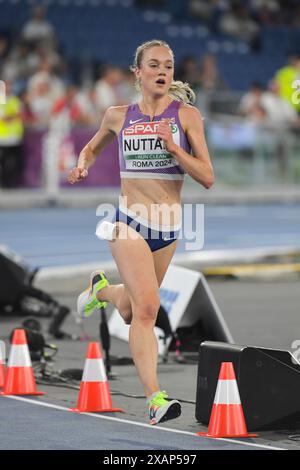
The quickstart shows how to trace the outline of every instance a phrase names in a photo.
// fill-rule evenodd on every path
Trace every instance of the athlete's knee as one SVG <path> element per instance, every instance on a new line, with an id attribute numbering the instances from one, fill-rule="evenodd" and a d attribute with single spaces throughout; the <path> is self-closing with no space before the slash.
<path id="1" fill-rule="evenodd" d="M 133 315 L 141 321 L 145 323 L 155 323 L 157 315 L 160 305 L 160 300 L 159 295 L 155 294 L 154 295 L 141 297 L 138 301 L 134 302 L 133 307 Z"/>

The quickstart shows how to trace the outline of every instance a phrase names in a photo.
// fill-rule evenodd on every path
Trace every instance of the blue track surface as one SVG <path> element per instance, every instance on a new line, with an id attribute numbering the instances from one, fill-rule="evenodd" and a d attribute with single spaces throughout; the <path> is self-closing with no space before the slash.
<path id="1" fill-rule="evenodd" d="M 196 436 L 166 431 L 155 428 L 137 426 L 133 424 L 99 419 L 84 415 L 56 409 L 43 407 L 6 398 L 0 397 L 0 412 L 1 416 L 0 431 L 0 449 L 13 450 L 63 450 L 99 449 L 106 450 L 135 450 L 139 449 L 154 450 L 201 450 L 205 449 L 226 450 L 230 449 L 239 450 L 249 450 L 257 449 L 232 442 L 207 439 Z"/>
<path id="2" fill-rule="evenodd" d="M 43 208 L 0 212 L 0 244 L 5 244 L 23 256 L 31 266 L 49 266 L 68 265 L 100 261 L 107 261 L 112 259 L 107 242 L 99 240 L 94 234 L 99 219 L 94 208 L 77 209 L 69 208 Z M 285 247 L 294 246 L 300 248 L 300 204 L 289 204 L 287 205 L 267 205 L 205 206 L 204 250 L 252 248 L 280 246 Z M 179 240 L 177 252 L 185 252 L 185 240 Z"/>

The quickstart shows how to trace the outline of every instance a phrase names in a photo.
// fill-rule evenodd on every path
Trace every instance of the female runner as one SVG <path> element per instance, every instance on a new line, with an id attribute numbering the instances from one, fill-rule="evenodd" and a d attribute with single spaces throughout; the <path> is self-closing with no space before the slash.
<path id="1" fill-rule="evenodd" d="M 160 305 L 159 288 L 174 254 L 181 225 L 181 193 L 185 172 L 207 189 L 214 183 L 214 175 L 205 139 L 202 119 L 198 109 L 192 106 L 195 96 L 188 84 L 173 80 L 174 68 L 174 55 L 168 44 L 158 39 L 141 44 L 137 49 L 133 68 L 141 97 L 140 102 L 132 105 L 111 107 L 106 111 L 100 129 L 81 151 L 76 168 L 70 171 L 69 182 L 73 184 L 84 179 L 99 153 L 114 139 L 118 138 L 121 185 L 121 201 L 114 218 L 114 240 L 108 242 L 123 283 L 110 286 L 104 271 L 92 272 L 90 285 L 77 299 L 78 312 L 83 316 L 89 316 L 94 310 L 111 302 L 118 310 L 126 324 L 130 324 L 129 344 L 135 365 L 144 389 L 149 411 L 150 425 L 175 418 L 181 414 L 181 406 L 178 400 L 168 400 L 167 394 L 159 388 L 157 374 L 157 342 L 154 330 L 157 315 Z"/>

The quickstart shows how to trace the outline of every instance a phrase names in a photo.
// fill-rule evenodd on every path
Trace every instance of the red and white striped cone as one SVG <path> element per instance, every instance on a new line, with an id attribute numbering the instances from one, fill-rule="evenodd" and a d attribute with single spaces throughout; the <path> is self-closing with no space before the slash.
<path id="1" fill-rule="evenodd" d="M 4 346 L 4 343 L 1 344 L 1 341 L 0 344 L 0 388 L 3 388 L 4 386 L 6 369 L 5 366 L 5 347 L 2 348 L 2 345 Z"/>
<path id="2" fill-rule="evenodd" d="M 44 392 L 38 392 L 36 388 L 36 384 L 31 362 L 25 331 L 24 329 L 16 329 L 13 336 L 4 386 L 4 390 L 0 394 L 1 395 L 44 395 Z"/>
<path id="3" fill-rule="evenodd" d="M 124 410 L 117 408 L 113 408 L 111 396 L 104 365 L 100 345 L 96 342 L 90 342 L 88 348 L 87 355 L 82 379 L 76 408 L 71 408 L 70 411 L 79 412 L 123 412 Z"/>
<path id="4" fill-rule="evenodd" d="M 214 438 L 226 438 L 257 437 L 257 434 L 249 434 L 247 431 L 244 415 L 241 403 L 233 365 L 231 362 L 222 362 L 217 388 L 215 396 L 207 434 L 200 432 L 196 435 Z"/>

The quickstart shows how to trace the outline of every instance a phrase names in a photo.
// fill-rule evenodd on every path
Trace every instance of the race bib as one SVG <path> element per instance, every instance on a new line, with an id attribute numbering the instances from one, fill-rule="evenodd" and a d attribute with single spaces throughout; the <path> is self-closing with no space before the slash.
<path id="1" fill-rule="evenodd" d="M 151 169 L 160 168 L 168 168 L 178 166 L 178 164 L 172 155 L 165 149 L 163 141 L 158 138 L 157 131 L 159 122 L 140 122 L 123 130 L 123 152 L 125 164 L 127 170 Z M 175 144 L 180 145 L 180 138 L 179 129 L 177 124 L 171 124 L 173 140 Z"/>

